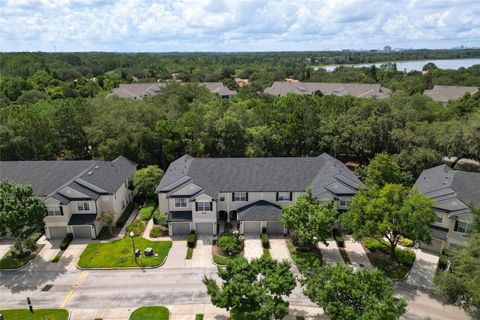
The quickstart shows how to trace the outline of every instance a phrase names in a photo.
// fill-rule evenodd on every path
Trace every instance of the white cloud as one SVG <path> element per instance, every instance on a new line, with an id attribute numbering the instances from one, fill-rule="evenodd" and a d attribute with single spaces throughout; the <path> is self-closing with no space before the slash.
<path id="1" fill-rule="evenodd" d="M 58 51 L 176 51 L 297 50 L 310 50 L 356 48 L 380 48 L 387 44 L 396 47 L 449 47 L 459 45 L 480 45 L 480 7 L 477 0 L 451 1 L 426 1 L 348 0 L 332 1 L 282 0 L 256 1 L 234 0 L 147 0 L 113 1 L 101 0 L 8 0 L 0 3 L 0 50 L 5 51 L 41 50 L 52 51 L 55 45 Z"/>

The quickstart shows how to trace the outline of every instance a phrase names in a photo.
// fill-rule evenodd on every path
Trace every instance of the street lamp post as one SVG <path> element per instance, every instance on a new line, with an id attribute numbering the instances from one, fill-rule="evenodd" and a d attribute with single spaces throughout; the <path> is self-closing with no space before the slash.
<path id="1" fill-rule="evenodd" d="M 129 234 L 130 238 L 131 236 L 132 244 L 132 248 L 134 256 L 135 262 L 136 260 L 135 248 L 134 241 L 134 233 L 132 230 Z"/>

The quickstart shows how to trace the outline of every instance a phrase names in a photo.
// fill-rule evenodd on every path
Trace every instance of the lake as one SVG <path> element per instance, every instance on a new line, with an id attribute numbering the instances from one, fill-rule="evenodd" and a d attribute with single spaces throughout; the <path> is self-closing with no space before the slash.
<path id="1" fill-rule="evenodd" d="M 443 69 L 457 69 L 461 67 L 465 67 L 466 68 L 476 64 L 480 64 L 480 58 L 475 58 L 471 59 L 455 59 L 433 60 L 426 60 L 408 61 L 396 62 L 397 66 L 397 70 L 402 71 L 406 70 L 408 72 L 413 70 L 417 71 L 421 71 L 423 66 L 429 62 L 433 62 L 438 68 Z M 378 67 L 383 63 L 367 63 L 365 64 L 360 64 L 346 65 L 344 66 L 365 67 L 369 67 L 374 64 Z M 330 65 L 328 66 L 315 66 L 314 69 L 317 70 L 321 68 L 325 69 L 330 72 L 340 65 Z"/>

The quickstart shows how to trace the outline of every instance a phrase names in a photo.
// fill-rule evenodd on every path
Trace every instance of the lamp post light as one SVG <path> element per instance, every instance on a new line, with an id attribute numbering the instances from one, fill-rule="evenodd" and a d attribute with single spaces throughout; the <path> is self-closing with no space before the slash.
<path id="1" fill-rule="evenodd" d="M 130 231 L 129 236 L 131 237 L 132 243 L 132 248 L 134 256 L 135 262 L 136 260 L 135 248 L 134 241 L 134 232 L 132 231 Z"/>

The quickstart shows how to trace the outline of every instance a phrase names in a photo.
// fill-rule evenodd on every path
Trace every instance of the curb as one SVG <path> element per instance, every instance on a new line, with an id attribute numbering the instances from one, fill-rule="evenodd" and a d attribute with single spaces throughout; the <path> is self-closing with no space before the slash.
<path id="1" fill-rule="evenodd" d="M 17 268 L 11 269 L 0 269 L 0 272 L 10 272 L 19 271 L 25 268 L 30 265 L 33 261 L 34 259 L 38 257 L 40 252 L 44 249 L 45 245 L 46 244 L 42 244 L 42 247 L 37 253 L 34 257 L 25 264 L 24 265 Z"/>
<path id="2" fill-rule="evenodd" d="M 77 262 L 76 267 L 76 268 L 83 271 L 96 270 L 136 270 L 151 269 L 155 269 L 160 267 L 164 265 L 168 257 L 168 254 L 164 259 L 159 265 L 155 266 L 135 267 L 116 267 L 96 268 L 90 268 L 80 267 Z"/>

